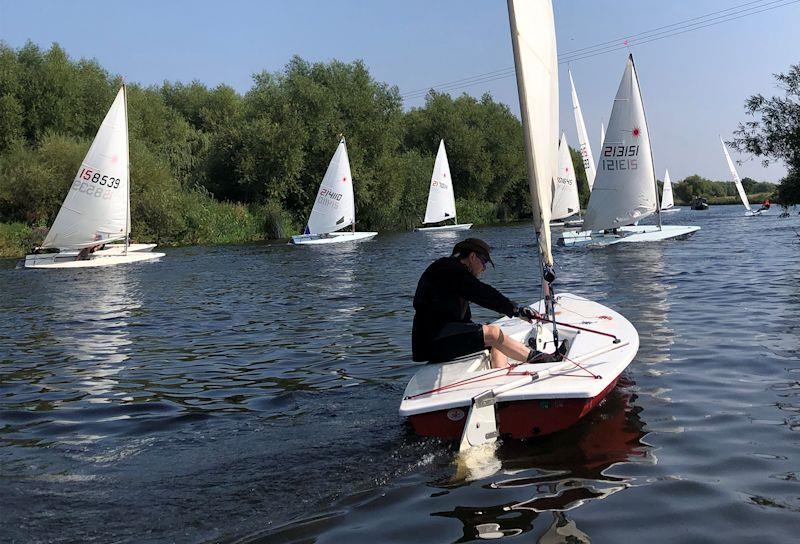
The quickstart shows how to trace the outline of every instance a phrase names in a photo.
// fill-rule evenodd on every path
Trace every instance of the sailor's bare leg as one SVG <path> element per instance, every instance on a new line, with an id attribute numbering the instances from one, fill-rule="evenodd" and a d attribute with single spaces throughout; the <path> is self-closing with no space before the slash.
<path id="1" fill-rule="evenodd" d="M 505 335 L 499 326 L 493 325 L 483 325 L 483 332 L 485 345 L 493 348 L 491 351 L 491 362 L 493 368 L 503 368 L 509 366 L 508 358 L 520 362 L 525 362 L 529 355 L 531 350 L 522 343 L 515 340 Z"/>

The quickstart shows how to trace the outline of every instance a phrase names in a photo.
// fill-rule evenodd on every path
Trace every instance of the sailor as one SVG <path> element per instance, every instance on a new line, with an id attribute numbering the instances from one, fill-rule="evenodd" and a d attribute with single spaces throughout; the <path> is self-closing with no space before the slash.
<path id="1" fill-rule="evenodd" d="M 768 198 L 764 200 L 759 209 L 758 212 L 769 210 L 771 205 L 770 204 L 769 198 Z"/>
<path id="2" fill-rule="evenodd" d="M 509 366 L 508 358 L 522 362 L 551 362 L 559 359 L 559 354 L 554 355 L 538 352 L 505 335 L 499 326 L 474 323 L 471 319 L 470 302 L 512 317 L 519 317 L 531 322 L 537 315 L 528 306 L 518 306 L 494 288 L 479 280 L 489 263 L 495 266 L 490 256 L 491 247 L 481 239 L 468 238 L 455 244 L 451 256 L 437 259 L 423 273 L 418 283 L 413 303 L 415 310 L 412 332 L 412 359 L 418 362 L 440 363 L 489 348 L 492 368 L 503 368 Z"/>

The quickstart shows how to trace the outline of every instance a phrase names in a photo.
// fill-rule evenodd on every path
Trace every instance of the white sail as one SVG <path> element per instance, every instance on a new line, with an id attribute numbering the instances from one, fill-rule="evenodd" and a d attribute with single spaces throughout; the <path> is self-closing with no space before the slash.
<path id="1" fill-rule="evenodd" d="M 674 207 L 674 201 L 671 180 L 668 171 L 666 169 L 664 178 L 662 195 L 661 204 L 661 209 L 666 210 Z"/>
<path id="2" fill-rule="evenodd" d="M 591 149 L 588 136 L 571 71 L 572 70 L 568 70 L 571 87 L 573 108 L 581 154 L 588 184 L 591 192 L 596 175 L 595 162 Z"/>
<path id="3" fill-rule="evenodd" d="M 552 5 L 550 0 L 508 0 L 508 5 L 516 74 L 524 136 L 529 184 L 532 202 L 534 227 L 538 236 L 539 249 L 544 265 L 550 267 L 554 264 L 551 251 L 550 210 L 553 177 L 557 169 L 558 133 L 558 77 L 556 41 Z"/>
<path id="4" fill-rule="evenodd" d="M 119 91 L 78 171 L 56 218 L 43 243 L 43 248 L 77 249 L 126 238 L 129 228 L 129 168 L 127 115 L 125 101 L 125 87 Z"/>
<path id="5" fill-rule="evenodd" d="M 747 211 L 751 211 L 751 206 L 736 169 L 725 144 L 720 136 L 720 139 L 731 175 L 743 204 Z"/>
<path id="6" fill-rule="evenodd" d="M 431 180 L 424 223 L 435 223 L 455 218 L 456 212 L 453 186 L 447 157 L 444 144 L 444 140 L 440 140 L 440 143 L 435 162 Z"/>
<path id="7" fill-rule="evenodd" d="M 602 149 L 604 143 L 605 137 L 605 129 L 604 124 L 605 123 L 601 122 L 600 129 L 600 144 L 601 144 L 600 148 Z"/>
<path id="8" fill-rule="evenodd" d="M 657 208 L 656 188 L 649 134 L 637 75 L 630 55 L 613 106 L 598 167 L 598 171 L 583 226 L 587 230 L 604 230 L 632 224 L 654 213 Z"/>
<path id="9" fill-rule="evenodd" d="M 355 213 L 354 194 L 350 167 L 345 140 L 342 138 L 322 180 L 307 226 L 307 234 L 323 234 L 339 230 L 355 223 Z"/>
<path id="10" fill-rule="evenodd" d="M 575 171 L 565 134 L 562 132 L 561 139 L 559 145 L 559 157 L 558 170 L 553 182 L 553 192 L 551 212 L 553 220 L 561 219 L 577 214 L 580 208 L 579 196 Z"/>

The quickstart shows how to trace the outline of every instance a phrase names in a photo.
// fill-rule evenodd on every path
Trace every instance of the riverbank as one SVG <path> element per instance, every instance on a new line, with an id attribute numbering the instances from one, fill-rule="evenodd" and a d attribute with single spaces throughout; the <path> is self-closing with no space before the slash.
<path id="1" fill-rule="evenodd" d="M 707 199 L 709 205 L 741 205 L 741 200 L 738 195 L 731 196 L 703 197 Z M 747 195 L 751 204 L 759 204 L 768 198 L 774 198 L 774 192 L 762 192 Z M 674 205 L 681 206 L 690 206 L 692 202 L 685 202 L 676 200 Z"/>

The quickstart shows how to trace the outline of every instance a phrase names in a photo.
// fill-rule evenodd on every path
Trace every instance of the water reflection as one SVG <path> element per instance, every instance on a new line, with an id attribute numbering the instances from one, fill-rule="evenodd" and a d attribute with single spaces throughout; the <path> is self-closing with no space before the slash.
<path id="1" fill-rule="evenodd" d="M 567 512 L 591 501 L 606 498 L 634 484 L 631 477 L 614 476 L 612 468 L 616 463 L 631 462 L 655 463 L 652 448 L 641 439 L 646 435 L 640 409 L 635 405 L 636 395 L 630 392 L 634 384 L 622 378 L 618 388 L 608 396 L 604 403 L 574 427 L 552 437 L 533 441 L 506 441 L 497 449 L 497 457 L 502 465 L 502 476 L 482 486 L 486 490 L 495 490 L 503 500 L 479 506 L 456 506 L 452 510 L 435 512 L 431 515 L 456 519 L 463 524 L 463 535 L 457 542 L 498 538 L 534 531 L 539 534 L 539 542 L 589 542 L 589 538 L 568 517 Z M 436 487 L 451 489 L 464 485 L 464 481 L 450 480 L 435 482 Z"/>

